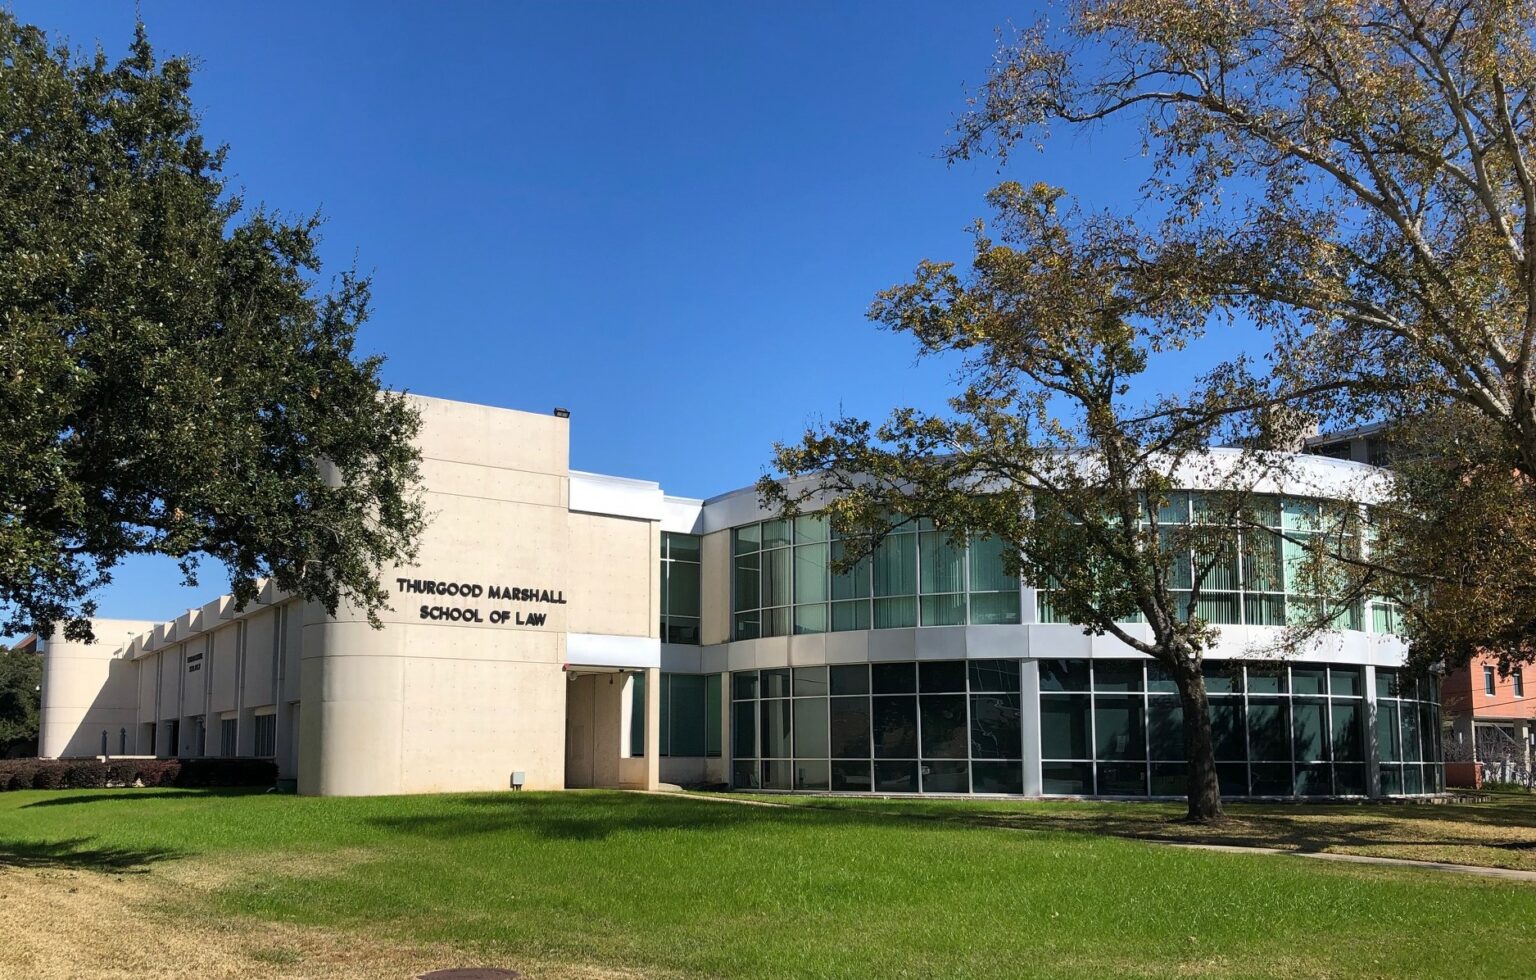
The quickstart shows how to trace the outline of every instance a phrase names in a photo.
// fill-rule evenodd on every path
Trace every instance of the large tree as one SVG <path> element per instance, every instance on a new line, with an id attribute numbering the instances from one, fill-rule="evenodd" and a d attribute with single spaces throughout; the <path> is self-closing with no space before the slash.
<path id="1" fill-rule="evenodd" d="M 190 96 L 191 66 L 181 57 L 157 61 L 141 25 L 125 59 L 112 64 L 101 51 L 80 58 L 0 9 L 0 554 L 0 630 L 49 632 L 59 622 L 74 638 L 89 635 L 90 596 L 126 555 L 152 554 L 176 557 L 190 583 L 202 557 L 223 563 L 240 602 L 252 599 L 260 577 L 333 610 L 346 598 L 373 612 L 387 602 L 375 569 L 410 555 L 424 516 L 417 492 L 416 413 L 400 395 L 381 391 L 379 358 L 357 356 L 354 336 L 368 309 L 369 279 L 347 271 L 321 289 L 317 216 L 290 220 L 247 203 L 224 183 L 225 149 L 205 142 Z"/>
<path id="2" fill-rule="evenodd" d="M 1394 424 L 1403 479 L 1378 512 L 1382 530 L 1373 559 L 1359 562 L 1356 586 L 1400 598 L 1418 657 L 1455 664 L 1479 650 L 1518 660 L 1536 656 L 1536 589 L 1510 572 L 1536 561 L 1536 363 L 1536 5 L 1518 0 L 1082 0 L 1066 5 L 1058 23 L 1044 21 L 1006 38 L 948 153 L 953 161 L 991 153 L 1008 165 L 1022 149 L 1043 148 L 1053 128 L 1083 129 L 1114 119 L 1137 124 L 1150 165 L 1144 206 L 1125 216 L 1126 259 L 1155 290 L 1180 292 L 1216 312 L 1247 318 L 1272 330 L 1276 371 L 1271 396 L 1293 399 L 1328 425 L 1383 419 Z"/>
<path id="3" fill-rule="evenodd" d="M 1203 659 L 1220 632 L 1200 613 L 1211 589 L 1236 590 L 1240 552 L 1247 588 L 1280 591 L 1282 579 L 1274 491 L 1292 479 L 1293 456 L 1268 448 L 1293 443 L 1299 418 L 1271 408 L 1268 390 L 1238 362 L 1198 380 L 1198 399 L 1143 404 L 1132 391 L 1157 352 L 1180 348 L 1203 329 L 1204 307 L 1176 290 L 1160 291 L 1130 262 L 1123 229 L 1113 221 L 1060 208 L 1060 191 L 1006 183 L 993 192 L 994 226 L 977 232 L 971 270 L 962 276 L 950 263 L 922 262 L 913 281 L 881 293 L 869 315 L 888 328 L 912 335 L 925 355 L 960 355 L 962 390 L 939 415 L 902 408 L 880 427 L 845 417 L 776 449 L 775 463 L 788 479 L 760 482 L 763 499 L 787 513 L 822 505 L 846 543 L 839 569 L 870 553 L 895 524 L 927 517 L 959 543 L 979 537 L 1001 543 L 1011 568 L 1041 589 L 1056 621 L 1075 623 L 1148 656 L 1171 678 L 1180 696 L 1187 767 L 1188 820 L 1206 822 L 1222 818 Z M 1338 529 L 1327 551 L 1343 551 L 1359 528 L 1319 516 L 1319 525 Z M 1337 613 L 1328 596 L 1317 597 L 1316 618 Z M 1184 489 L 1200 488 L 1191 511 Z"/>
<path id="4" fill-rule="evenodd" d="M 39 729 L 40 687 L 42 676 L 42 660 L 37 654 L 12 650 L 0 645 L 0 758 L 16 755 L 36 755 Z"/>

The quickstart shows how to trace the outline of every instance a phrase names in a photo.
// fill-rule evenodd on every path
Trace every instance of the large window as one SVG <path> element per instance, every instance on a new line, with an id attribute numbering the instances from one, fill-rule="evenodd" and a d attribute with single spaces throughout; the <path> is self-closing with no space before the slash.
<path id="1" fill-rule="evenodd" d="M 1305 592 L 1305 572 L 1312 542 L 1325 531 L 1336 534 L 1337 515 L 1325 515 L 1323 503 L 1311 499 L 1259 497 L 1251 508 L 1254 520 L 1270 530 L 1225 528 L 1215 523 L 1205 495 L 1176 491 L 1158 508 L 1157 522 L 1164 549 L 1174 552 L 1169 585 L 1181 616 L 1187 610 L 1197 568 L 1204 573 L 1194 613 L 1211 624 L 1283 626 L 1315 611 L 1318 598 Z M 1215 529 L 1214 540 L 1231 540 L 1224 550 L 1209 546 L 1198 553 L 1189 546 L 1191 529 Z M 1048 623 L 1069 621 L 1053 606 L 1049 587 L 1038 591 L 1039 621 Z M 1339 628 L 1363 629 L 1360 604 L 1352 604 L 1336 613 Z M 1386 603 L 1372 609 L 1380 633 L 1396 628 L 1395 608 Z"/>
<path id="2" fill-rule="evenodd" d="M 661 710 L 660 714 L 661 744 L 660 755 L 686 757 L 719 757 L 721 753 L 721 674 L 698 675 L 662 673 Z"/>
<path id="3" fill-rule="evenodd" d="M 1218 775 L 1225 796 L 1347 796 L 1367 794 L 1366 702 L 1362 667 L 1209 662 L 1206 677 Z M 1134 660 L 1042 660 L 1040 702 L 1043 793 L 1061 795 L 1182 795 L 1187 787 L 1182 707 L 1172 680 L 1154 663 Z M 1381 767 L 1384 794 L 1432 792 L 1440 784 L 1438 744 L 1431 732 L 1438 732 L 1438 708 L 1428 697 L 1434 685 L 1411 686 L 1414 701 L 1379 701 L 1377 718 L 1381 759 L 1400 759 L 1405 739 L 1413 738 L 1413 774 L 1405 778 L 1395 763 Z M 1378 690 L 1399 689 L 1393 672 L 1378 671 Z"/>
<path id="4" fill-rule="evenodd" d="M 947 793 L 1022 793 L 1022 740 L 1019 660 L 977 660 L 885 663 L 768 669 L 731 674 L 732 710 L 733 786 L 775 789 Z"/>
<path id="5" fill-rule="evenodd" d="M 233 717 L 220 719 L 220 756 L 231 757 L 238 755 L 237 728 L 237 719 Z"/>
<path id="6" fill-rule="evenodd" d="M 660 636 L 663 643 L 699 644 L 700 640 L 700 610 L 701 574 L 700 537 L 689 534 L 663 532 L 661 536 L 661 551 Z"/>
<path id="7" fill-rule="evenodd" d="M 1439 715 L 1440 687 L 1438 678 L 1432 676 L 1416 678 L 1401 671 L 1376 668 L 1376 730 L 1381 790 L 1384 795 L 1432 793 L 1443 789 L 1441 730 Z"/>
<path id="8" fill-rule="evenodd" d="M 960 547 L 926 520 L 907 522 L 893 529 L 870 555 L 842 573 L 833 573 L 832 564 L 842 558 L 849 542 L 831 534 L 825 520 L 815 514 L 737 527 L 732 533 L 732 637 L 739 640 L 780 635 L 939 625 L 1020 623 L 1018 580 L 1005 571 L 1002 546 L 989 540 L 977 540 Z"/>

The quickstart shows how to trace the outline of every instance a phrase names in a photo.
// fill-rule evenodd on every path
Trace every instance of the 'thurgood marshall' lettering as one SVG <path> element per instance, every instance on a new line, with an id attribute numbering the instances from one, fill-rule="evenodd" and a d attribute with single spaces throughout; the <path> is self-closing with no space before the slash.
<path id="1" fill-rule="evenodd" d="M 552 604 L 568 604 L 561 590 L 510 587 L 499 585 L 484 586 L 478 583 L 465 583 L 405 578 L 397 578 L 397 589 L 402 593 L 455 597 L 486 598 L 517 602 L 534 602 Z"/>

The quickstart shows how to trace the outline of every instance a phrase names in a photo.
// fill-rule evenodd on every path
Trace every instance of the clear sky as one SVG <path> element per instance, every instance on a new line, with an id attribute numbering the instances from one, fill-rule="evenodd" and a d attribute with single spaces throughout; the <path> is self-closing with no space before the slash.
<path id="1" fill-rule="evenodd" d="M 969 222 L 984 213 L 982 194 L 1001 178 L 992 160 L 949 167 L 939 158 L 949 128 L 992 59 L 997 28 L 1034 21 L 1036 3 L 528 3 L 143 0 L 140 10 L 160 53 L 193 55 L 199 65 L 193 90 L 209 138 L 230 144 L 229 173 L 250 200 L 295 213 L 321 208 L 328 219 L 324 252 L 333 269 L 355 262 L 375 275 L 375 309 L 360 346 L 387 354 L 386 383 L 419 393 L 534 411 L 571 409 L 573 468 L 659 481 L 668 494 L 705 497 L 749 484 L 764 471 L 773 444 L 841 411 L 877 417 L 899 403 L 938 407 L 947 390 L 943 364 L 915 365 L 910 340 L 878 331 L 863 315 L 876 291 L 906 278 L 920 258 L 966 260 Z M 1021 154 L 1001 176 L 1063 184 L 1096 206 L 1128 203 L 1144 170 L 1135 134 L 1113 131 L 1058 138 L 1043 155 Z M 226 588 L 212 567 L 198 589 L 181 592 L 169 561 L 129 563 L 100 597 L 100 616 L 168 618 Z M 133 34 L 133 3 L 10 0 L 19 19 L 120 58 Z"/>

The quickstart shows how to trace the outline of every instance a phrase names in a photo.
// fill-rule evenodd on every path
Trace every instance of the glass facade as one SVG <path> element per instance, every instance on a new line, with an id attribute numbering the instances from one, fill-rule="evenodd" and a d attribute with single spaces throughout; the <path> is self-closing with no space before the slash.
<path id="1" fill-rule="evenodd" d="M 843 573 L 833 574 L 831 565 L 841 558 L 848 542 L 832 534 L 821 516 L 813 514 L 746 525 L 732 530 L 732 639 L 740 640 L 776 636 L 901 627 L 978 624 L 1015 624 L 1021 622 L 1019 582 L 1004 570 L 1002 547 L 988 540 L 973 540 L 962 548 L 926 521 L 911 522 L 893 529 L 871 554 Z"/>
<path id="2" fill-rule="evenodd" d="M 1355 666 L 1208 662 L 1207 683 L 1220 789 L 1224 796 L 1352 796 L 1368 794 L 1367 704 L 1363 669 Z M 1182 707 L 1172 681 L 1154 663 L 1131 660 L 1041 660 L 1042 789 L 1047 795 L 1183 795 L 1186 781 Z M 1438 728 L 1438 706 L 1426 700 L 1421 706 Z M 1389 789 L 1384 777 L 1383 792 L 1402 793 L 1403 789 Z"/>
<path id="3" fill-rule="evenodd" d="M 1031 723 L 1021 696 L 1021 663 L 1017 659 L 880 663 L 740 671 L 730 674 L 732 784 L 739 788 L 917 793 L 1023 793 L 1024 726 Z M 1421 794 L 1443 789 L 1437 680 L 1412 680 L 1384 668 L 1376 672 L 1377 709 L 1373 729 L 1364 668 L 1356 666 L 1214 662 L 1206 668 L 1219 780 L 1223 796 L 1364 796 L 1370 793 L 1368 759 L 1375 739 L 1383 795 Z M 1181 704 L 1171 679 L 1148 660 L 1039 660 L 1040 690 L 1038 704 L 1042 789 L 1044 795 L 1183 796 L 1186 776 Z"/>
<path id="4" fill-rule="evenodd" d="M 1214 555 L 1215 563 L 1203 580 L 1195 613 L 1208 623 L 1226 625 L 1282 626 L 1313 613 L 1319 600 L 1305 591 L 1303 570 L 1310 554 L 1310 542 L 1336 521 L 1324 518 L 1323 503 L 1312 499 L 1266 496 L 1257 499 L 1253 516 L 1273 531 L 1226 529 L 1221 540 L 1231 541 L 1225 553 Z M 1188 603 L 1198 559 L 1193 550 L 1181 547 L 1179 529 L 1208 526 L 1207 509 L 1200 493 L 1175 492 L 1158 511 L 1158 527 L 1166 548 L 1181 548 L 1173 564 L 1171 585 L 1181 613 Z M 1039 621 L 1047 624 L 1068 621 L 1052 608 L 1048 587 L 1038 592 Z M 1339 611 L 1336 624 L 1342 629 L 1363 629 L 1361 608 L 1356 604 Z M 1210 562 L 1214 556 L 1208 553 L 1198 557 L 1200 565 Z"/>
<path id="5" fill-rule="evenodd" d="M 700 639 L 701 555 L 700 536 L 664 531 L 661 535 L 660 579 L 660 636 L 663 643 L 698 644 Z"/>
<path id="6" fill-rule="evenodd" d="M 732 673 L 732 769 L 734 786 L 772 789 L 948 793 L 1022 793 L 1022 711 L 1018 660 L 976 660 L 886 663 L 767 669 Z"/>
<path id="7" fill-rule="evenodd" d="M 686 757 L 720 757 L 722 749 L 722 674 L 699 675 L 662 673 L 660 699 L 660 755 Z"/>

